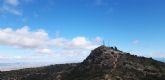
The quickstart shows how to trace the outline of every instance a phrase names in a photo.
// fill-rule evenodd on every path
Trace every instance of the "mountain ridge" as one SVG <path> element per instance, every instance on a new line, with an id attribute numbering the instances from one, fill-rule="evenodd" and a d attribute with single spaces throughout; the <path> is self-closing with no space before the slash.
<path id="1" fill-rule="evenodd" d="M 70 64 L 66 64 L 54 65 L 38 68 L 34 68 L 24 69 L 12 71 L 5 72 L 1 72 L 0 78 L 2 78 L 0 80 L 46 80 L 165 80 L 165 63 L 158 61 L 155 60 L 151 58 L 140 57 L 135 55 L 131 55 L 130 53 L 123 52 L 117 49 L 117 47 L 108 47 L 103 45 L 91 51 L 90 55 L 82 62 L 80 63 Z"/>

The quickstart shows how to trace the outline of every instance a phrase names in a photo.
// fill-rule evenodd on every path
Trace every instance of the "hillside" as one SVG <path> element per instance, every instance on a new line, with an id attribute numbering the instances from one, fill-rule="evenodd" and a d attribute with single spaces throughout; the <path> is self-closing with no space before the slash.
<path id="1" fill-rule="evenodd" d="M 91 51 L 91 53 L 83 62 L 75 64 L 64 64 L 54 65 L 36 68 L 32 68 L 17 70 L 10 71 L 4 72 L 0 72 L 0 80 L 165 80 L 165 63 L 158 61 L 155 60 L 151 58 L 140 57 L 135 55 L 131 55 L 130 53 L 126 53 L 119 50 L 115 47 L 114 48 L 112 47 L 101 46 Z"/>

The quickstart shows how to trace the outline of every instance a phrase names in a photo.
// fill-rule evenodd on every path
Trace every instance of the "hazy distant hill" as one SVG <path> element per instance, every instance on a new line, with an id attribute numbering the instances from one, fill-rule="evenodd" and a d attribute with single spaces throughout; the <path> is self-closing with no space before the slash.
<path id="1" fill-rule="evenodd" d="M 15 63 L 0 63 L 0 71 L 7 71 L 20 69 L 27 68 L 38 67 L 43 66 L 47 66 L 51 64 L 53 64 L 53 63 L 39 62 L 32 62 L 34 63 L 30 62 L 32 63 L 28 62 L 18 62 L 20 63 L 17 62 Z"/>
<path id="2" fill-rule="evenodd" d="M 135 55 L 131 55 L 128 53 L 123 52 L 119 50 L 115 47 L 114 48 L 112 47 L 100 46 L 92 51 L 90 55 L 81 63 L 73 64 L 67 64 L 53 65 L 44 67 L 34 68 L 24 69 L 6 72 L 1 72 L 0 75 L 1 80 L 165 80 L 165 63 L 158 61 L 154 60 L 151 58 L 139 57 Z"/>
<path id="3" fill-rule="evenodd" d="M 163 62 L 165 62 L 165 58 L 157 58 L 155 59 Z"/>

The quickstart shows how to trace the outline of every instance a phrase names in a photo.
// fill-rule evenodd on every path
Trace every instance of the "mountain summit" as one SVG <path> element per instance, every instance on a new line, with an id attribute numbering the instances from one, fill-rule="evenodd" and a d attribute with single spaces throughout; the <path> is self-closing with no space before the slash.
<path id="1" fill-rule="evenodd" d="M 108 47 L 103 45 L 91 51 L 90 55 L 86 58 L 83 62 L 74 64 L 68 64 L 54 65 L 45 67 L 35 68 L 26 69 L 18 70 L 7 72 L 2 72 L 1 75 L 0 80 L 165 80 L 165 63 L 158 61 L 155 60 L 151 58 L 140 57 L 135 55 L 131 55 L 130 53 L 123 52 L 117 49 L 117 47 Z"/>
<path id="2" fill-rule="evenodd" d="M 67 80 L 165 80 L 165 64 L 162 62 L 157 61 L 152 59 L 152 58 L 139 57 L 135 55 L 131 55 L 130 53 L 126 53 L 119 50 L 115 47 L 107 47 L 103 45 L 93 50 L 92 51 L 90 55 L 78 66 L 73 70 L 67 78 Z"/>
<path id="3" fill-rule="evenodd" d="M 91 53 L 83 62 L 85 64 L 91 65 L 92 64 L 98 64 L 100 66 L 112 67 L 113 65 L 115 68 L 117 61 L 118 63 L 118 58 L 121 56 L 119 55 L 123 52 L 119 51 L 115 46 L 115 48 L 111 47 L 107 47 L 103 45 L 104 46 L 101 46 L 93 50 Z"/>

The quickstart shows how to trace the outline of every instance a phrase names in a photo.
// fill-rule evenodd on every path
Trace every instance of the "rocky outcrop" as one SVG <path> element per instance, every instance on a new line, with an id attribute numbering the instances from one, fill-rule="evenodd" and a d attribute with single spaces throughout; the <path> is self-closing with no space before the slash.
<path id="1" fill-rule="evenodd" d="M 165 63 L 160 62 L 152 59 L 152 58 L 139 57 L 135 55 L 131 55 L 130 53 L 126 53 L 119 50 L 115 47 L 116 48 L 111 47 L 107 47 L 103 45 L 93 50 L 92 51 L 91 53 L 81 64 L 74 68 L 74 70 L 69 73 L 68 72 L 68 76 L 66 76 L 65 75 L 64 80 L 165 80 Z"/>

